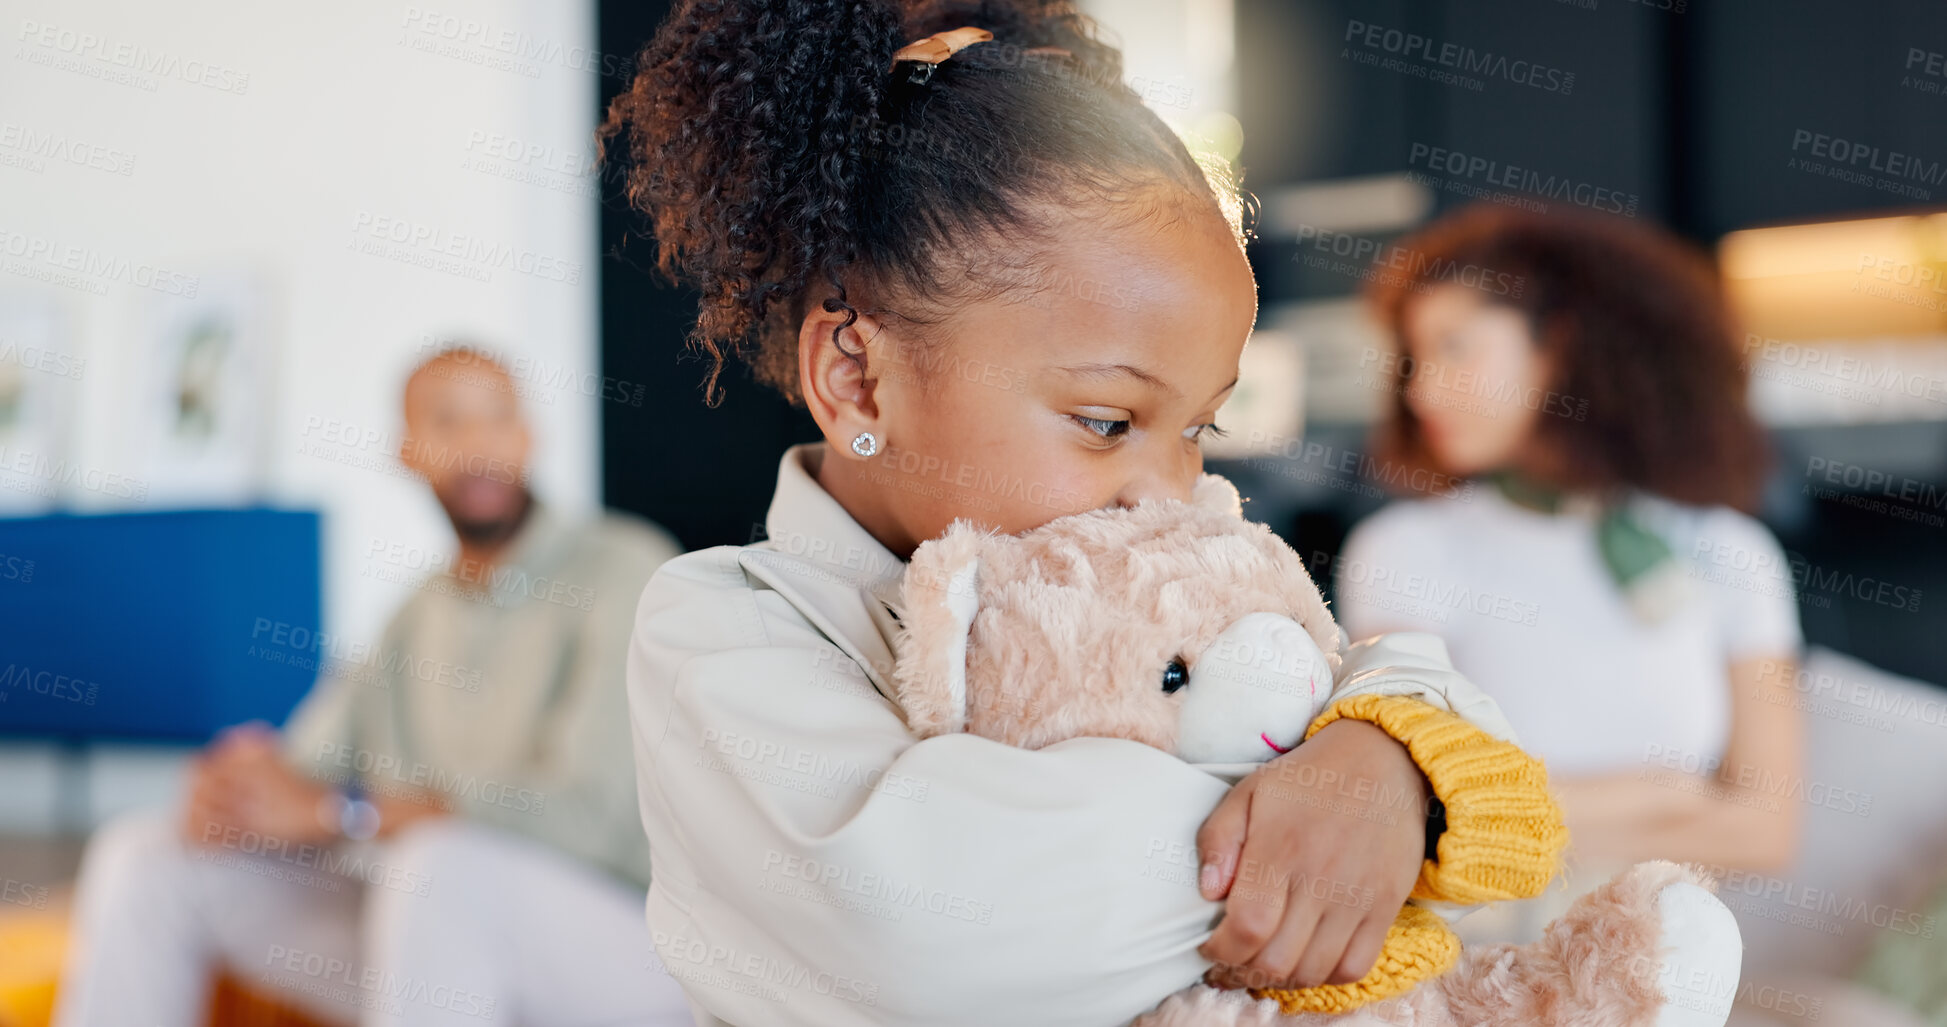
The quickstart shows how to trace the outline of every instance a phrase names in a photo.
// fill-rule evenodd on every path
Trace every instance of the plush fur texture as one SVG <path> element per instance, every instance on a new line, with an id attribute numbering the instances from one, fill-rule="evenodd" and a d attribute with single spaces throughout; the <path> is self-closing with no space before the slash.
<path id="1" fill-rule="evenodd" d="M 1338 630 L 1299 556 L 1267 528 L 1241 520 L 1236 490 L 1220 477 L 1206 475 L 1189 504 L 1158 502 L 1065 517 L 1017 537 L 996 535 L 960 522 L 915 553 L 905 581 L 904 628 L 895 676 L 910 727 L 921 737 L 962 730 L 1028 749 L 1079 736 L 1126 738 L 1174 752 L 1183 691 L 1167 695 L 1159 685 L 1172 658 L 1189 665 L 1224 629 L 1249 612 L 1275 612 L 1297 621 L 1327 654 L 1338 647 Z M 965 650 L 957 645 L 962 629 L 948 607 L 957 574 L 974 564 L 978 607 Z M 967 702 L 964 720 L 950 683 L 963 650 Z"/>
<path id="2" fill-rule="evenodd" d="M 1225 628 L 1249 613 L 1272 612 L 1297 621 L 1325 653 L 1337 652 L 1339 633 L 1298 556 L 1268 529 L 1242 520 L 1236 491 L 1223 479 L 1206 475 L 1189 504 L 1163 502 L 1064 517 L 1019 536 L 1002 536 L 959 524 L 915 553 L 906 577 L 896 681 L 910 727 L 922 737 L 963 730 L 1029 749 L 1080 736 L 1123 737 L 1173 752 L 1184 690 L 1165 694 L 1159 682 L 1173 657 L 1190 666 Z M 1140 1027 L 1307 1027 L 1329 1023 L 1394 1027 L 1652 1027 L 1665 1000 L 1657 982 L 1660 890 L 1679 881 L 1715 886 L 1694 872 L 1670 863 L 1646 863 L 1582 898 L 1533 945 L 1465 949 L 1453 969 L 1406 994 L 1342 1014 L 1284 1015 L 1275 1001 L 1194 984 L 1137 1021 Z"/>
<path id="3" fill-rule="evenodd" d="M 1136 1021 L 1134 1027 L 1400 1027 L 1653 1027 L 1665 1000 L 1657 980 L 1664 954 L 1658 951 L 1660 924 L 1658 898 L 1664 888 L 1684 881 L 1714 891 L 1714 882 L 1693 869 L 1661 861 L 1640 864 L 1575 902 L 1563 917 L 1551 924 L 1542 940 L 1527 946 L 1497 945 L 1467 949 L 1453 970 L 1411 994 L 1340 1015 L 1284 1016 L 1274 1001 L 1251 999 L 1248 993 L 1197 986 L 1176 994 Z"/>
<path id="4" fill-rule="evenodd" d="M 1643 863 L 1579 899 L 1546 929 L 1543 940 L 1531 946 L 1494 945 L 1465 950 L 1458 965 L 1439 983 L 1458 1022 L 1516 1025 L 1574 1024 L 1578 1027 L 1627 1027 L 1652 1023 L 1665 998 L 1658 984 L 1660 918 L 1657 912 L 1658 896 L 1664 887 L 1683 881 L 1715 891 L 1714 881 L 1672 862 Z"/>

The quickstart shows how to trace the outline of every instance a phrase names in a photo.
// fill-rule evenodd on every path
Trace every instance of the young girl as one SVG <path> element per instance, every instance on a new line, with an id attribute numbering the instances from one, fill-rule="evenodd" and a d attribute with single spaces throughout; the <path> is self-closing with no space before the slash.
<path id="1" fill-rule="evenodd" d="M 1357 980 L 1372 967 L 1388 926 L 1426 866 L 1428 783 L 1403 745 L 1373 723 L 1346 716 L 1234 787 L 1165 753 L 1127 741 L 1085 738 L 1031 752 L 960 734 L 918 742 L 906 731 L 889 679 L 904 559 L 959 517 L 1013 533 L 1077 511 L 1187 496 L 1203 467 L 1198 445 L 1233 386 L 1256 304 L 1237 195 L 1121 84 L 1120 59 L 1065 2 L 896 5 L 862 0 L 682 4 L 644 53 L 638 81 L 613 107 L 604 135 L 631 161 L 630 198 L 652 217 L 662 268 L 701 289 L 696 341 L 716 362 L 732 354 L 813 414 L 824 440 L 785 453 L 762 544 L 696 552 L 668 563 L 643 595 L 628 670 L 644 821 L 655 865 L 647 912 L 661 959 L 688 990 L 701 1023 L 1122 1023 L 1214 968 L 1221 983 L 1309 985 Z M 1494 705 L 1452 670 L 1437 638 L 1411 634 L 1349 649 L 1335 695 L 1404 695 L 1453 711 L 1496 738 L 1510 734 Z M 1549 868 L 1481 864 L 1444 868 L 1504 880 Z"/>

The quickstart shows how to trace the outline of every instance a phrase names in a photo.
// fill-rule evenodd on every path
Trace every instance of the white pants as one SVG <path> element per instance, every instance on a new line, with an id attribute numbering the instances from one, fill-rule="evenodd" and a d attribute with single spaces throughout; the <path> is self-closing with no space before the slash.
<path id="1" fill-rule="evenodd" d="M 78 885 L 75 934 L 55 1022 L 62 1027 L 201 1027 L 215 969 L 225 967 L 254 990 L 279 996 L 330 1023 L 427 1027 L 521 1025 L 688 1027 L 693 1021 L 682 991 L 656 958 L 645 922 L 644 894 L 535 841 L 450 817 L 413 826 L 388 842 L 332 849 L 268 850 L 256 836 L 231 834 L 202 847 L 182 840 L 174 817 L 147 812 L 118 819 L 100 829 L 88 847 Z"/>

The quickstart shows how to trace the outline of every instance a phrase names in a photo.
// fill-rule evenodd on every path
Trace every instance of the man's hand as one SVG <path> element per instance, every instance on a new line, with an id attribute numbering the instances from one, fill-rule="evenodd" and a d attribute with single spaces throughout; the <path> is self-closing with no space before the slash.
<path id="1" fill-rule="evenodd" d="M 319 815 L 320 802 L 330 793 L 329 787 L 291 768 L 279 752 L 275 730 L 255 722 L 225 730 L 197 760 L 193 771 L 187 828 L 191 842 L 206 843 L 230 827 L 294 843 L 327 843 L 336 837 Z"/>
<path id="2" fill-rule="evenodd" d="M 436 792 L 423 789 L 400 789 L 384 795 L 373 795 L 368 798 L 380 811 L 379 837 L 388 837 L 411 824 L 426 819 L 449 815 L 450 809 L 443 796 Z"/>
<path id="3" fill-rule="evenodd" d="M 1225 916 L 1200 952 L 1217 965 L 1206 979 L 1218 987 L 1307 987 L 1360 980 L 1376 962 L 1386 934 L 1418 877 L 1425 851 L 1425 816 L 1431 788 L 1403 746 L 1371 723 L 1340 719 L 1237 784 L 1202 825 L 1197 841 L 1201 859 L 1200 890 L 1206 899 L 1226 898 Z"/>
<path id="4" fill-rule="evenodd" d="M 184 839 L 192 844 L 213 845 L 229 830 L 242 828 L 242 815 L 229 788 L 214 766 L 211 751 L 206 750 L 193 757 L 190 769 L 190 777 L 182 827 Z"/>

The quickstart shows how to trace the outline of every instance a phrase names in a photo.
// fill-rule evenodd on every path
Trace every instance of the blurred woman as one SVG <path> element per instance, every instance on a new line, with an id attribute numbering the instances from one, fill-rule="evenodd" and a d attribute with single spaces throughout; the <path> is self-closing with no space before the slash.
<path id="1" fill-rule="evenodd" d="M 1417 628 L 1445 637 L 1455 665 L 1500 701 L 1524 746 L 1548 763 L 1572 830 L 1572 858 L 1586 887 L 1620 865 L 1657 857 L 1767 873 L 1790 864 L 1800 829 L 1802 738 L 1794 686 L 1800 642 L 1791 567 L 1772 535 L 1751 516 L 1765 474 L 1766 442 L 1745 401 L 1746 380 L 1716 276 L 1704 258 L 1677 240 L 1635 223 L 1476 207 L 1443 219 L 1401 245 L 1411 269 L 1377 286 L 1371 299 L 1398 352 L 1366 361 L 1382 373 L 1366 384 L 1391 393 L 1375 456 L 1391 481 L 1463 483 L 1443 494 L 1391 505 L 1355 528 L 1337 570 L 1337 611 L 1352 636 Z"/>

